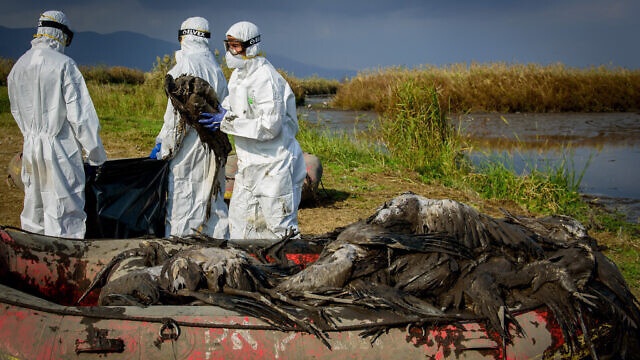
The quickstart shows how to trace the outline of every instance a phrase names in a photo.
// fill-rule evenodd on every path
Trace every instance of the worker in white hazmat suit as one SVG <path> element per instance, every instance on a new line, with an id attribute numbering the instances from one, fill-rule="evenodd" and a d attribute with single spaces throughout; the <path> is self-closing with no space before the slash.
<path id="1" fill-rule="evenodd" d="M 239 22 L 230 27 L 226 34 L 225 46 L 227 51 L 225 57 L 227 65 L 234 69 L 229 82 L 229 95 L 222 103 L 224 115 L 216 114 L 212 115 L 204 114 L 200 122 L 214 129 L 218 127 L 221 131 L 234 136 L 238 167 L 229 209 L 230 238 L 280 239 L 290 227 L 298 231 L 298 219 L 297 214 L 306 170 L 302 151 L 295 137 L 299 129 L 294 94 L 289 85 L 260 51 L 261 37 L 258 27 L 250 22 Z"/>
<path id="2" fill-rule="evenodd" d="M 64 54 L 64 50 L 71 42 L 73 34 L 69 29 L 66 15 L 59 11 L 46 11 L 40 16 L 37 31 L 31 43 L 32 47 L 16 61 L 7 79 L 12 114 L 22 133 L 24 139 L 21 177 L 25 187 L 24 207 L 21 216 L 22 229 L 41 234 L 72 238 L 83 238 L 86 232 L 85 193 L 85 175 L 83 161 L 84 154 L 90 165 L 97 166 L 106 162 L 106 154 L 99 133 L 100 128 L 99 121 L 83 77 L 74 61 Z"/>
<path id="3" fill-rule="evenodd" d="M 216 238 L 225 239 L 229 237 L 228 222 L 228 207 L 224 201 L 225 171 L 220 171 L 218 178 L 221 190 L 216 194 L 211 194 L 216 170 L 215 156 L 212 150 L 204 146 L 194 128 L 188 125 L 179 128 L 180 115 L 168 100 L 162 129 L 156 139 L 156 146 L 150 156 L 159 159 L 170 159 L 170 170 L 168 182 L 168 192 L 165 236 L 185 236 L 194 234 L 194 230 Z M 210 29 L 208 21 L 201 17 L 192 17 L 185 20 L 181 25 L 178 36 L 181 47 L 175 54 L 176 64 L 168 73 L 175 79 L 182 75 L 196 76 L 206 80 L 215 91 L 220 102 L 228 95 L 227 82 L 221 69 L 209 48 Z"/>

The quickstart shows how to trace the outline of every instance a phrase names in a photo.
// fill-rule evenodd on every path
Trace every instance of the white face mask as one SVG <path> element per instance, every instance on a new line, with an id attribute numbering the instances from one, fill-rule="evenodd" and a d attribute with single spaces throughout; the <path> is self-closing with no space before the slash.
<path id="1" fill-rule="evenodd" d="M 240 69 L 244 67 L 246 63 L 246 61 L 244 60 L 242 55 L 233 55 L 231 52 L 227 51 L 225 55 L 225 57 L 226 63 L 229 68 L 235 68 Z"/>

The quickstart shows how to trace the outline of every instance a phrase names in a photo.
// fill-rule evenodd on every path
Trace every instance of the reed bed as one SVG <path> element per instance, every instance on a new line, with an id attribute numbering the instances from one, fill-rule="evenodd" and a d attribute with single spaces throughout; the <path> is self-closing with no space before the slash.
<path id="1" fill-rule="evenodd" d="M 447 119 L 447 112 L 440 106 L 438 94 L 435 88 L 425 88 L 415 85 L 412 81 L 401 83 L 392 93 L 390 100 L 393 105 L 385 113 L 379 129 L 380 142 L 384 143 L 391 156 L 398 161 L 405 167 L 410 168 L 430 179 L 447 179 L 459 171 L 459 162 L 460 154 L 459 137 L 454 135 L 454 131 Z"/>
<path id="2" fill-rule="evenodd" d="M 324 79 L 315 75 L 310 77 L 301 79 L 302 85 L 305 95 L 322 95 L 335 94 L 341 85 L 340 81 L 333 79 Z"/>
<path id="3" fill-rule="evenodd" d="M 121 66 L 116 66 L 110 67 L 102 65 L 98 66 L 78 66 L 86 82 L 92 82 L 102 84 L 130 84 L 137 85 L 145 83 L 145 74 L 142 70 L 133 69 Z"/>
<path id="4" fill-rule="evenodd" d="M 444 67 L 424 66 L 413 69 L 399 67 L 366 71 L 360 73 L 340 87 L 334 99 L 334 106 L 346 109 L 373 110 L 383 114 L 393 104 L 390 100 L 390 95 L 397 84 L 409 81 L 421 87 L 434 87 L 438 89 L 442 102 L 448 104 L 450 111 L 455 113 L 476 112 L 590 112 L 636 111 L 640 108 L 640 71 L 602 66 L 583 69 L 567 67 L 561 64 L 548 65 L 495 63 L 485 64 L 456 64 Z"/>

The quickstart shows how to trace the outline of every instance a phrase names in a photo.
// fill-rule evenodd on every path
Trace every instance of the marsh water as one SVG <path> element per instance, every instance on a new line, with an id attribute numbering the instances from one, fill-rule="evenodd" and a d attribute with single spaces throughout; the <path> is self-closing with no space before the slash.
<path id="1" fill-rule="evenodd" d="M 640 215 L 640 113 L 608 113 L 492 114 L 468 114 L 451 117 L 452 124 L 472 140 L 476 147 L 469 154 L 474 163 L 479 164 L 488 159 L 501 161 L 518 173 L 525 173 L 533 168 L 545 170 L 562 166 L 575 176 L 576 181 L 580 181 L 579 189 L 587 200 L 624 214 L 630 222 L 639 222 Z M 372 112 L 334 110 L 324 106 L 328 98 L 309 98 L 306 106 L 298 109 L 299 116 L 332 132 L 366 132 L 374 129 L 379 116 Z"/>

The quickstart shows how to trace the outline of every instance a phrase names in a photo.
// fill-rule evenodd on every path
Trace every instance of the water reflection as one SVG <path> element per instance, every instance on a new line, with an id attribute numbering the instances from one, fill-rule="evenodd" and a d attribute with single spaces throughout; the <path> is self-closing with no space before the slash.
<path id="1" fill-rule="evenodd" d="M 509 151 L 514 156 L 514 164 L 518 171 L 533 163 L 541 165 L 567 163 L 575 172 L 580 172 L 586 167 L 581 189 L 589 194 L 640 199 L 640 189 L 637 185 L 640 175 L 640 113 L 612 113 L 596 114 L 562 113 L 559 114 L 516 114 L 502 115 L 496 114 L 466 115 L 460 118 L 460 127 L 462 131 L 477 148 L 480 153 Z"/>
<path id="2" fill-rule="evenodd" d="M 297 111 L 299 118 L 303 119 L 319 126 L 330 133 L 337 133 L 346 132 L 350 133 L 357 132 L 365 132 L 370 130 L 375 127 L 379 116 L 374 111 L 346 111 L 329 108 L 328 105 L 330 98 L 323 96 L 308 96 L 305 101 L 305 106 L 299 107 Z"/>
<path id="3" fill-rule="evenodd" d="M 626 213 L 631 221 L 638 222 L 640 213 L 640 113 L 559 113 L 555 114 L 467 114 L 451 119 L 473 146 L 472 159 L 478 161 L 492 155 L 507 159 L 517 172 L 522 172 L 533 166 L 543 170 L 562 165 L 577 176 L 583 175 L 580 190 L 593 200 L 603 205 Z M 375 127 L 379 117 L 373 112 L 357 112 L 331 109 L 322 104 L 330 99 L 320 97 L 308 99 L 307 106 L 298 108 L 299 116 L 331 132 L 366 132 Z"/>
<path id="4" fill-rule="evenodd" d="M 472 114 L 459 117 L 458 121 L 461 130 L 476 147 L 473 157 L 478 160 L 482 154 L 510 154 L 510 159 L 515 171 L 522 172 L 533 166 L 543 169 L 563 165 L 577 176 L 582 175 L 580 189 L 590 200 L 613 210 L 617 210 L 627 215 L 629 221 L 638 222 L 640 218 L 640 188 L 638 184 L 640 177 L 640 113 L 560 113 L 553 114 Z"/>
<path id="5" fill-rule="evenodd" d="M 485 144 L 492 148 L 512 147 L 518 145 L 522 145 L 537 148 L 563 147 L 570 146 L 585 146 L 597 148 L 604 146 L 626 147 L 640 144 L 640 113 L 555 113 L 553 114 L 467 114 L 457 118 L 458 125 L 464 134 L 468 135 L 480 144 Z"/>
<path id="6" fill-rule="evenodd" d="M 510 168 L 520 174 L 529 172 L 533 168 L 543 171 L 563 167 L 575 175 L 576 181 L 580 179 L 580 190 L 590 201 L 627 215 L 628 221 L 636 222 L 640 221 L 640 189 L 638 182 L 640 172 L 637 163 L 640 158 L 640 146 L 623 147 L 609 146 L 604 146 L 598 149 L 591 147 L 581 147 L 564 149 L 538 150 L 533 149 L 525 150 L 520 149 L 509 151 L 505 150 L 484 152 L 474 151 L 470 156 L 474 163 L 480 164 L 489 158 L 502 160 Z"/>

